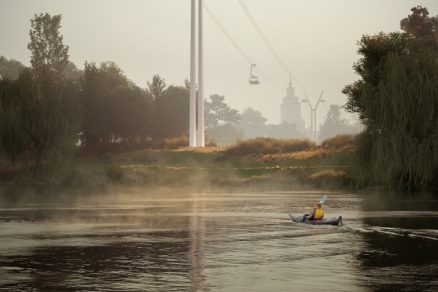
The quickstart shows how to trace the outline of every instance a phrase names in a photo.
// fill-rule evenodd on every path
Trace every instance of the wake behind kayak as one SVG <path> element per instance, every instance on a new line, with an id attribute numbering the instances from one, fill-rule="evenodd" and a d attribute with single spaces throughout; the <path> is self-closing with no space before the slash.
<path id="1" fill-rule="evenodd" d="M 317 225 L 343 225 L 342 220 L 342 216 L 340 216 L 337 218 L 325 219 L 311 220 L 307 220 L 303 221 L 303 216 L 293 216 L 290 214 L 288 214 L 292 221 L 298 223 L 308 224 Z"/>

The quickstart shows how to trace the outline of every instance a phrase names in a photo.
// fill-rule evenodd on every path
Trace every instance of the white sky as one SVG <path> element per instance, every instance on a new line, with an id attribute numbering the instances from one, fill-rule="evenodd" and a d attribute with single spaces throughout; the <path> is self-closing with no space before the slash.
<path id="1" fill-rule="evenodd" d="M 190 17 L 190 0 L 12 0 L 0 0 L 0 55 L 18 60 L 29 65 L 29 52 L 27 48 L 30 20 L 35 13 L 46 12 L 63 15 L 62 26 L 64 41 L 70 48 L 70 59 L 82 69 L 84 61 L 94 61 L 98 63 L 108 60 L 116 62 L 135 83 L 144 88 L 154 74 L 160 74 L 170 84 L 182 85 L 185 78 L 189 77 Z M 410 14 L 410 8 L 417 5 L 428 6 L 431 15 L 438 15 L 438 0 L 245 0 L 268 39 L 292 73 L 312 95 L 317 95 L 324 88 L 326 104 L 321 104 L 318 113 L 318 124 L 322 121 L 330 104 L 345 104 L 346 98 L 341 92 L 343 86 L 357 79 L 352 69 L 353 62 L 358 59 L 356 43 L 362 35 L 399 30 L 400 20 Z M 231 106 L 241 110 L 249 106 L 259 110 L 274 124 L 280 121 L 280 106 L 289 77 L 277 63 L 256 32 L 236 0 L 205 0 L 217 17 L 261 70 L 284 89 L 278 89 L 261 76 L 261 86 L 250 86 L 247 81 L 249 73 L 249 64 L 230 43 L 205 12 L 206 95 L 220 93 Z M 308 106 L 303 103 L 302 108 L 305 121 L 309 124 Z M 296 93 L 303 98 L 303 88 L 295 82 Z"/>

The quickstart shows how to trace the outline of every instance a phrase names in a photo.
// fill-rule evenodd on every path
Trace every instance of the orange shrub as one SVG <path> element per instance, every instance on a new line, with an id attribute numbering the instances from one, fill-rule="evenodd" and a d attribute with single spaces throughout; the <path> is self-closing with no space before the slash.
<path id="1" fill-rule="evenodd" d="M 165 139 L 164 142 L 164 148 L 167 149 L 176 149 L 184 147 L 186 147 L 189 145 L 189 141 L 188 137 L 184 136 L 180 136 L 182 137 L 169 138 Z"/>
<path id="2" fill-rule="evenodd" d="M 241 156 L 257 154 L 266 154 L 283 153 L 287 153 L 301 151 L 315 147 L 314 143 L 307 140 L 285 139 L 279 139 L 259 137 L 259 138 L 252 139 L 239 142 L 227 148 L 223 153 L 227 156 Z"/>
<path id="3" fill-rule="evenodd" d="M 343 148 L 347 146 L 355 146 L 357 142 L 357 135 L 339 135 L 325 140 L 320 144 L 324 147 L 331 148 Z"/>

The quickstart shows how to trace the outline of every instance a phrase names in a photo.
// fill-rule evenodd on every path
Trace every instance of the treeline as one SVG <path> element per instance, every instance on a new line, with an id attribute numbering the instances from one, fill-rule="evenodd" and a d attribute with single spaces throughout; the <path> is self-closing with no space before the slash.
<path id="1" fill-rule="evenodd" d="M 11 168 L 30 169 L 36 176 L 49 180 L 59 177 L 75 151 L 79 146 L 90 151 L 106 149 L 112 145 L 140 145 L 186 134 L 188 126 L 189 90 L 187 86 L 167 86 L 164 80 L 157 75 L 143 89 L 131 82 L 115 63 L 107 62 L 97 65 L 92 62 L 86 63 L 83 70 L 79 70 L 69 59 L 69 47 L 64 44 L 60 31 L 61 25 L 61 15 L 52 16 L 46 13 L 37 15 L 31 20 L 30 39 L 28 47 L 31 53 L 31 67 L 27 68 L 17 61 L 0 57 L 0 141 L 1 163 Z"/>
<path id="2" fill-rule="evenodd" d="M 223 145 L 233 144 L 241 140 L 259 137 L 268 137 L 284 139 L 299 138 L 307 138 L 307 134 L 297 129 L 296 125 L 287 123 L 275 124 L 271 124 L 267 123 L 267 118 L 264 117 L 261 112 L 250 107 L 246 108 L 241 112 L 232 108 L 226 104 L 224 96 L 216 95 L 211 95 L 206 102 L 206 136 L 208 140 L 216 144 Z"/>
<path id="3" fill-rule="evenodd" d="M 350 112 L 359 114 L 361 121 L 366 128 L 361 138 L 358 154 L 363 179 L 371 183 L 382 184 L 402 189 L 414 190 L 438 187 L 438 16 L 430 17 L 427 8 L 419 6 L 411 9 L 412 13 L 401 21 L 401 32 L 384 33 L 363 36 L 359 43 L 359 53 L 362 57 L 354 66 L 356 73 L 360 76 L 359 80 L 345 87 L 343 92 L 349 97 L 345 108 Z"/>
<path id="4" fill-rule="evenodd" d="M 56 180 L 61 177 L 76 150 L 83 149 L 88 153 L 100 153 L 110 150 L 126 150 L 136 148 L 171 147 L 186 146 L 188 141 L 189 86 L 187 80 L 183 86 L 167 85 L 164 79 L 156 75 L 142 87 L 133 83 L 114 62 L 105 62 L 98 64 L 86 62 L 81 70 L 69 60 L 69 48 L 63 41 L 61 31 L 61 15 L 52 16 L 46 13 L 35 15 L 31 22 L 29 48 L 31 55 L 31 66 L 27 68 L 17 61 L 0 57 L 0 147 L 2 170 L 26 169 L 43 180 Z M 249 108 L 241 113 L 227 105 L 223 96 L 213 95 L 206 102 L 206 120 L 207 138 L 210 144 L 231 144 L 241 139 L 267 135 L 287 138 L 300 135 L 292 125 L 268 125 L 260 112 Z"/>

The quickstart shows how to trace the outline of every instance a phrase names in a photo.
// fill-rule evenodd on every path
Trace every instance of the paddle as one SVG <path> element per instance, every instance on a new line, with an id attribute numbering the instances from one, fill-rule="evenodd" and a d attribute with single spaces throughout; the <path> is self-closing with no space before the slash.
<path id="1" fill-rule="evenodd" d="M 323 195 L 320 199 L 319 203 L 322 204 L 327 204 L 328 200 L 328 199 L 327 195 Z"/>

